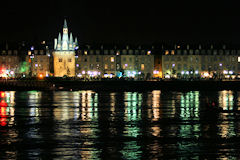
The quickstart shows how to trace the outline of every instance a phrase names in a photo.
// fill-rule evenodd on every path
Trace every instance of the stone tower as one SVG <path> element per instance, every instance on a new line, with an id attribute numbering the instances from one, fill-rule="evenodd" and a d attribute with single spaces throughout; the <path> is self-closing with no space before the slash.
<path id="1" fill-rule="evenodd" d="M 74 77 L 75 75 L 75 48 L 77 45 L 77 37 L 74 43 L 72 33 L 70 33 L 70 38 L 69 38 L 67 22 L 68 21 L 64 20 L 63 33 L 62 37 L 60 32 L 58 38 L 54 40 L 54 50 L 53 54 L 54 64 L 54 76 L 57 77 L 64 77 L 62 76 Z"/>

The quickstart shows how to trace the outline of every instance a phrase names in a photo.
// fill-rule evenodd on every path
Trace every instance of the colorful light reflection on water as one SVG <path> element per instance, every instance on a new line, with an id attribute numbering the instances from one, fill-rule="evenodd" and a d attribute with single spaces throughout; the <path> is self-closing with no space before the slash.
<path id="1" fill-rule="evenodd" d="M 0 91 L 0 159 L 103 159 L 174 159 L 178 158 L 187 159 L 239 159 L 239 147 L 238 142 L 240 134 L 240 124 L 239 113 L 234 111 L 239 110 L 240 92 L 231 91 L 209 92 L 201 92 L 197 91 L 185 92 L 171 92 L 156 90 L 151 92 L 104 92 L 84 91 L 68 92 L 64 91 L 54 92 L 49 92 L 30 91 L 26 92 L 12 91 Z M 227 112 L 219 113 L 210 117 L 204 109 L 209 101 L 214 101 Z"/>

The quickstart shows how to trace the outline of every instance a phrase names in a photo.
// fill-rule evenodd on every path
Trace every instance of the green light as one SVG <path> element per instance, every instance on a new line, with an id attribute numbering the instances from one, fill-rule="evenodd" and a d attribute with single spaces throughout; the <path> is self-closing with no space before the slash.
<path id="1" fill-rule="evenodd" d="M 28 71 L 29 69 L 29 64 L 28 66 L 27 62 L 22 62 L 22 64 L 20 66 L 20 73 L 24 73 Z"/>

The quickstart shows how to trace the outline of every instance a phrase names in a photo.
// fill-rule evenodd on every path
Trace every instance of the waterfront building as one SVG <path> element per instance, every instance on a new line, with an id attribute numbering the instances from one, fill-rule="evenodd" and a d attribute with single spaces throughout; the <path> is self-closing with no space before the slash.
<path id="1" fill-rule="evenodd" d="M 44 77 L 48 77 L 50 74 L 50 54 L 48 50 L 32 50 L 34 51 L 29 50 L 28 53 L 28 55 L 26 57 L 26 62 L 28 62 L 30 70 L 30 76 L 42 78 Z"/>
<path id="2" fill-rule="evenodd" d="M 64 77 L 62 76 L 74 77 L 75 75 L 75 48 L 77 45 L 77 40 L 76 38 L 74 43 L 73 38 L 73 36 L 71 32 L 69 38 L 67 22 L 68 21 L 64 20 L 63 33 L 63 35 L 62 36 L 60 32 L 57 40 L 56 38 L 54 41 L 54 44 L 53 59 L 54 75 L 56 77 Z"/>
<path id="3" fill-rule="evenodd" d="M 112 47 L 115 49 L 109 48 L 111 49 L 82 49 L 78 50 L 78 53 L 76 57 L 76 72 L 79 77 L 95 77 L 110 78 L 119 77 L 144 78 L 148 78 L 152 77 L 154 68 L 154 57 L 150 50 L 129 49 L 127 46 L 127 49 L 119 49 Z"/>
<path id="4" fill-rule="evenodd" d="M 231 49 L 227 49 L 224 47 L 221 49 L 213 49 L 213 46 L 209 49 L 203 49 L 199 44 L 199 48 L 190 50 L 188 46 L 187 49 L 183 49 L 164 50 L 164 54 L 162 56 L 162 62 L 163 74 L 165 78 L 175 77 L 176 78 L 195 78 L 199 77 L 204 78 L 235 78 L 240 72 L 240 50 Z"/>
<path id="5" fill-rule="evenodd" d="M 20 59 L 18 55 L 18 50 L 2 50 L 0 53 L 0 77 L 14 77 L 19 73 L 20 65 Z"/>

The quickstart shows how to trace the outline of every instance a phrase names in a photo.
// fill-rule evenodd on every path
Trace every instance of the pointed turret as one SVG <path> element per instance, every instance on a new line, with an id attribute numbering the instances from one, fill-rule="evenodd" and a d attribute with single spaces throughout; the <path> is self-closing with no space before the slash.
<path id="1" fill-rule="evenodd" d="M 68 28 L 66 19 L 64 19 L 64 24 L 63 28 Z"/>
<path id="2" fill-rule="evenodd" d="M 70 44 L 74 43 L 73 42 L 73 36 L 71 32 L 70 34 Z"/>
<path id="3" fill-rule="evenodd" d="M 58 39 L 58 43 L 61 44 L 61 33 L 59 33 Z"/>
<path id="4" fill-rule="evenodd" d="M 61 49 L 61 33 L 59 33 L 57 43 L 57 47 L 56 45 L 58 51 L 59 50 Z"/>
<path id="5" fill-rule="evenodd" d="M 75 43 L 76 47 L 78 45 L 78 41 L 76 36 L 75 38 Z"/>
<path id="6" fill-rule="evenodd" d="M 74 49 L 76 49 L 76 46 L 78 49 L 78 44 L 77 37 L 75 37 L 74 45 Z"/>
<path id="7" fill-rule="evenodd" d="M 71 32 L 70 34 L 69 47 L 70 50 L 73 50 L 74 45 L 73 42 L 73 36 Z"/>

